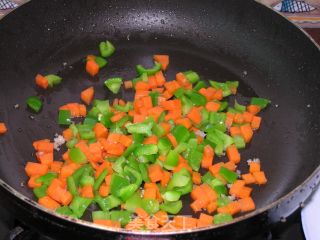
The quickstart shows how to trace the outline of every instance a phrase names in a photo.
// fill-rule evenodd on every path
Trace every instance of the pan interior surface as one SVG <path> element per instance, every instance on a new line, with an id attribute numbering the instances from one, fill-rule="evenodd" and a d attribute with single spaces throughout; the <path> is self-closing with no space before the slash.
<path id="1" fill-rule="evenodd" d="M 259 158 L 268 179 L 268 185 L 254 188 L 253 195 L 258 209 L 277 200 L 302 183 L 314 170 L 319 164 L 320 158 L 319 121 L 320 109 L 318 105 L 319 98 L 320 54 L 314 45 L 296 28 L 272 12 L 257 4 L 245 3 L 240 7 L 237 1 L 204 1 L 201 5 L 187 0 L 183 5 L 174 1 L 139 1 L 134 3 L 130 1 L 42 1 L 32 1 L 3 19 L 0 23 L 0 120 L 7 123 L 10 132 L 0 138 L 0 177 L 11 186 L 26 196 L 33 198 L 32 191 L 25 186 L 27 179 L 24 170 L 26 161 L 35 161 L 31 141 L 46 138 L 53 138 L 55 133 L 59 133 L 63 130 L 57 124 L 57 110 L 59 106 L 72 101 L 79 102 L 80 92 L 88 86 L 94 86 L 96 90 L 96 98 L 112 99 L 118 96 L 127 100 L 132 99 L 132 92 L 122 90 L 118 95 L 113 95 L 103 88 L 103 81 L 110 77 L 120 76 L 127 80 L 135 77 L 135 64 L 141 64 L 151 67 L 153 54 L 161 53 L 170 55 L 170 64 L 166 80 L 173 80 L 176 72 L 192 69 L 199 73 L 203 79 L 220 81 L 233 80 L 240 81 L 239 93 L 235 98 L 241 103 L 247 104 L 250 97 L 257 96 L 272 99 L 272 105 L 261 114 L 263 118 L 262 126 L 246 150 L 241 151 L 242 161 L 239 168 L 244 173 L 248 171 L 246 160 L 250 158 Z M 116 52 L 111 58 L 106 68 L 94 79 L 85 74 L 83 59 L 87 54 L 98 54 L 97 46 L 99 42 L 107 39 L 112 41 L 116 47 Z M 49 91 L 40 91 L 35 87 L 34 78 L 37 73 L 49 74 L 56 73 L 63 78 L 63 84 Z M 25 103 L 26 97 L 40 95 L 44 100 L 43 110 L 38 114 L 34 114 L 27 110 Z M 17 104 L 21 105 L 17 110 L 13 107 Z M 60 160 L 61 151 L 55 157 Z M 215 158 L 215 162 L 227 160 Z M 189 214 L 187 206 L 183 212 Z M 261 15 L 256 17 L 258 11 Z"/>

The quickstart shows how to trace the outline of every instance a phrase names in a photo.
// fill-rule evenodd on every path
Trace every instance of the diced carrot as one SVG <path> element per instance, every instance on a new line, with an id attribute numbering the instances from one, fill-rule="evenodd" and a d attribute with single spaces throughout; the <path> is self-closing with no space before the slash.
<path id="1" fill-rule="evenodd" d="M 120 143 L 126 147 L 129 147 L 132 143 L 133 141 L 131 136 L 123 135 L 121 135 L 119 141 Z"/>
<path id="2" fill-rule="evenodd" d="M 53 161 L 50 166 L 50 171 L 57 173 L 60 173 L 61 167 L 62 169 L 63 162 L 57 161 Z"/>
<path id="3" fill-rule="evenodd" d="M 133 122 L 136 123 L 143 122 L 145 120 L 146 116 L 147 115 L 135 114 L 134 114 L 133 118 Z"/>
<path id="4" fill-rule="evenodd" d="M 231 195 L 235 195 L 236 196 L 240 193 L 241 189 L 245 186 L 245 181 L 241 180 L 236 180 L 231 186 L 229 192 Z"/>
<path id="5" fill-rule="evenodd" d="M 239 192 L 236 196 L 236 197 L 241 198 L 245 198 L 250 197 L 252 190 L 252 188 L 244 186 L 244 187 L 241 188 Z"/>
<path id="6" fill-rule="evenodd" d="M 218 198 L 217 193 L 207 184 L 205 183 L 200 186 L 204 191 L 206 195 L 209 200 L 210 201 L 214 201 Z"/>
<path id="7" fill-rule="evenodd" d="M 149 83 L 142 81 L 138 81 L 135 85 L 135 89 L 138 90 L 143 90 L 145 91 L 150 89 Z"/>
<path id="8" fill-rule="evenodd" d="M 87 60 L 86 67 L 86 72 L 92 76 L 96 76 L 94 75 L 98 74 L 99 70 L 99 65 L 93 60 L 89 60 L 88 62 Z"/>
<path id="9" fill-rule="evenodd" d="M 73 198 L 73 196 L 69 191 L 65 191 L 63 195 L 62 194 L 60 199 L 62 200 L 60 200 L 62 205 L 66 206 L 70 204 Z"/>
<path id="10" fill-rule="evenodd" d="M 230 126 L 229 132 L 230 130 L 230 135 L 233 137 L 237 135 L 241 135 L 241 132 L 239 127 L 237 126 L 232 126 L 231 128 Z"/>
<path id="11" fill-rule="evenodd" d="M 7 128 L 5 124 L 6 123 L 0 122 L 0 135 L 6 133 L 7 132 Z"/>
<path id="12" fill-rule="evenodd" d="M 190 84 L 186 77 L 185 76 L 182 72 L 180 72 L 176 74 L 176 79 L 179 84 L 179 85 L 184 86 L 188 85 L 189 84 Z"/>
<path id="13" fill-rule="evenodd" d="M 243 113 L 243 116 L 244 122 L 249 123 L 251 123 L 253 119 L 254 115 L 251 113 L 246 111 L 246 112 Z"/>
<path id="14" fill-rule="evenodd" d="M 231 171 L 235 171 L 237 166 L 236 165 L 234 162 L 229 161 L 227 162 L 223 165 L 223 166 L 229 170 Z"/>
<path id="15" fill-rule="evenodd" d="M 35 176 L 31 176 L 27 183 L 29 188 L 36 188 L 41 186 L 43 184 L 36 182 L 36 179 L 41 176 L 38 175 L 33 175 Z"/>
<path id="16" fill-rule="evenodd" d="M 151 89 L 153 89 L 157 87 L 157 84 L 156 77 L 152 75 L 153 76 L 148 76 L 148 81 L 150 90 Z"/>
<path id="17" fill-rule="evenodd" d="M 86 108 L 86 106 L 82 104 L 78 104 L 79 112 L 79 116 L 85 117 L 87 113 Z"/>
<path id="18" fill-rule="evenodd" d="M 81 196 L 87 198 L 93 198 L 94 196 L 93 189 L 92 185 L 88 184 L 84 186 L 83 187 L 81 190 Z"/>
<path id="19" fill-rule="evenodd" d="M 201 184 L 201 174 L 198 172 L 193 172 L 192 175 L 192 179 L 193 183 L 197 185 Z"/>
<path id="20" fill-rule="evenodd" d="M 153 56 L 154 61 L 155 61 L 161 64 L 161 66 L 162 70 L 166 70 L 169 64 L 169 55 L 162 55 L 158 54 Z"/>
<path id="21" fill-rule="evenodd" d="M 50 166 L 52 164 L 53 160 L 53 152 L 45 153 L 41 152 L 37 152 L 39 153 L 36 153 L 37 158 L 40 163 L 46 165 Z"/>
<path id="22" fill-rule="evenodd" d="M 199 212 L 200 211 L 207 206 L 208 203 L 208 199 L 207 198 L 203 199 L 199 199 L 201 198 L 197 199 L 193 202 L 190 205 L 191 209 L 195 212 Z"/>
<path id="23" fill-rule="evenodd" d="M 193 107 L 187 115 L 188 118 L 194 123 L 198 125 L 199 124 L 200 124 L 202 119 L 201 114 L 198 108 L 194 107 Z"/>
<path id="24" fill-rule="evenodd" d="M 236 113 L 233 120 L 235 122 L 233 123 L 242 124 L 244 122 L 244 118 L 242 113 Z"/>
<path id="25" fill-rule="evenodd" d="M 105 177 L 105 181 L 106 185 L 110 186 L 112 175 L 113 174 L 110 174 Z M 96 176 L 98 176 L 97 174 Z"/>
<path id="26" fill-rule="evenodd" d="M 119 228 L 121 227 L 121 223 L 119 221 L 115 221 L 104 219 L 95 219 L 93 222 L 96 224 L 108 227 Z"/>
<path id="27" fill-rule="evenodd" d="M 222 100 L 223 96 L 223 93 L 221 89 L 220 89 L 216 90 L 216 92 L 214 94 L 213 98 L 214 100 L 218 100 L 218 101 Z"/>
<path id="28" fill-rule="evenodd" d="M 197 225 L 197 219 L 195 218 L 183 216 L 175 216 L 173 219 L 172 224 L 176 227 L 182 229 L 188 229 L 195 228 Z"/>
<path id="29" fill-rule="evenodd" d="M 225 124 L 227 128 L 230 128 L 232 126 L 234 119 L 234 114 L 232 113 L 228 112 L 226 113 L 226 117 Z"/>
<path id="30" fill-rule="evenodd" d="M 221 207 L 217 209 L 218 213 L 222 213 L 229 214 L 233 215 L 239 213 L 241 210 L 241 206 L 237 201 L 233 201 L 235 202 L 232 202 L 225 206 Z"/>
<path id="31" fill-rule="evenodd" d="M 160 165 L 158 164 L 152 164 L 154 165 L 149 165 L 148 168 L 148 174 L 151 181 L 152 182 L 156 182 L 161 181 L 161 180 L 163 176 L 163 171 Z"/>
<path id="32" fill-rule="evenodd" d="M 206 88 L 201 88 L 198 92 L 205 97 L 207 101 L 210 101 L 211 97 L 208 92 Z"/>
<path id="33" fill-rule="evenodd" d="M 217 90 L 216 89 L 212 87 L 208 87 L 206 90 L 206 92 L 208 96 L 208 101 L 209 101 L 213 100 Z M 218 95 L 220 94 L 219 92 Z"/>
<path id="34" fill-rule="evenodd" d="M 149 217 L 149 214 L 143 209 L 138 207 L 138 208 L 135 209 L 135 212 L 139 218 L 145 219 Z"/>
<path id="35" fill-rule="evenodd" d="M 240 162 L 240 154 L 238 150 L 234 144 L 233 144 L 229 146 L 228 146 L 226 150 L 226 153 L 229 160 L 230 161 L 236 164 Z"/>
<path id="36" fill-rule="evenodd" d="M 198 228 L 199 226 L 199 222 L 200 222 L 202 227 L 204 226 L 208 226 L 212 224 L 213 222 L 213 216 L 203 213 L 200 213 L 199 219 L 198 222 Z"/>
<path id="37" fill-rule="evenodd" d="M 249 172 L 251 173 L 258 172 L 262 169 L 261 168 L 260 162 L 250 162 L 249 165 Z"/>
<path id="38" fill-rule="evenodd" d="M 64 130 L 62 134 L 63 134 L 64 139 L 67 141 L 71 140 L 73 137 L 73 133 L 71 129 L 69 128 L 68 128 Z"/>
<path id="39" fill-rule="evenodd" d="M 152 199 L 156 199 L 156 191 L 158 191 L 154 188 L 148 188 L 144 190 L 144 194 L 143 197 L 146 198 Z"/>
<path id="40" fill-rule="evenodd" d="M 123 118 L 125 115 L 125 113 L 124 112 L 120 112 L 116 114 L 111 117 L 110 119 L 112 122 L 116 122 Z"/>
<path id="41" fill-rule="evenodd" d="M 201 167 L 204 168 L 208 168 L 213 165 L 212 164 L 212 163 L 214 159 L 214 152 L 213 148 L 209 145 L 206 145 L 204 148 L 202 161 L 201 162 Z"/>
<path id="42" fill-rule="evenodd" d="M 165 84 L 166 80 L 164 76 L 162 71 L 160 71 L 156 73 L 155 76 L 158 88 L 159 87 L 161 87 Z M 162 91 L 163 93 L 163 90 Z"/>
<path id="43" fill-rule="evenodd" d="M 157 222 L 160 226 L 162 226 L 166 224 L 168 222 L 169 218 L 167 213 L 163 211 L 158 211 L 158 212 L 154 214 L 154 216 Z"/>
<path id="44" fill-rule="evenodd" d="M 124 87 L 125 89 L 129 89 L 133 88 L 133 84 L 132 81 L 128 80 L 129 81 L 124 81 Z"/>
<path id="45" fill-rule="evenodd" d="M 90 87 L 86 89 L 81 92 L 81 100 L 84 102 L 88 105 L 90 105 L 91 101 L 92 102 L 94 95 L 94 87 L 90 86 L 92 87 Z"/>
<path id="46" fill-rule="evenodd" d="M 242 135 L 246 143 L 250 142 L 252 138 L 253 134 L 253 131 L 250 125 L 244 125 L 240 126 L 241 135 Z"/>
<path id="47" fill-rule="evenodd" d="M 163 171 L 163 176 L 160 183 L 162 185 L 160 186 L 166 187 L 170 180 L 171 176 L 170 172 L 166 171 Z"/>
<path id="48" fill-rule="evenodd" d="M 27 162 L 25 169 L 26 173 L 29 177 L 37 175 L 41 176 L 47 173 L 48 171 L 48 165 L 37 163 L 31 162 Z"/>
<path id="49" fill-rule="evenodd" d="M 35 78 L 36 85 L 40 87 L 40 88 L 47 89 L 49 84 L 48 85 L 48 81 L 47 78 L 39 74 L 37 74 Z"/>
<path id="50" fill-rule="evenodd" d="M 255 183 L 256 180 L 255 179 L 251 173 L 246 173 L 248 174 L 242 174 L 241 176 L 243 180 L 244 180 L 246 184 L 251 184 Z"/>
<path id="51" fill-rule="evenodd" d="M 65 179 L 73 174 L 75 170 L 77 170 L 80 166 L 79 164 L 71 163 L 66 165 L 65 165 L 61 168 L 59 177 L 61 178 L 65 178 Z"/>
<path id="52" fill-rule="evenodd" d="M 93 60 L 93 61 L 97 58 L 93 55 L 87 55 L 86 61 L 87 60 L 88 61 Z"/>
<path id="53" fill-rule="evenodd" d="M 182 113 L 181 109 L 175 109 L 177 110 L 172 110 L 168 112 L 168 113 L 165 117 L 165 119 L 164 117 L 165 121 L 174 120 L 174 121 L 180 118 L 181 118 L 182 114 Z"/>
<path id="54" fill-rule="evenodd" d="M 59 206 L 60 208 L 60 204 L 51 198 L 47 196 L 43 197 L 38 200 L 38 203 L 46 208 L 53 210 L 56 210 Z"/>
<path id="55" fill-rule="evenodd" d="M 165 135 L 169 134 L 169 133 L 171 129 L 171 125 L 168 123 L 166 122 L 162 122 L 160 123 L 161 127 L 165 130 Z"/>
<path id="56" fill-rule="evenodd" d="M 166 110 L 172 110 L 174 111 L 181 108 L 181 101 L 178 99 L 174 99 L 176 100 L 169 100 L 161 102 L 161 104 L 160 104 L 163 109 Z"/>
<path id="57" fill-rule="evenodd" d="M 208 202 L 209 200 L 206 195 L 203 188 L 200 187 L 202 186 L 195 186 L 191 192 L 191 194 L 190 195 L 193 200 L 195 200 L 203 198 L 207 198 Z"/>
<path id="58" fill-rule="evenodd" d="M 210 112 L 216 112 L 218 111 L 220 107 L 220 103 L 212 101 L 213 102 L 207 102 L 205 107 L 207 111 L 208 110 Z"/>
<path id="59" fill-rule="evenodd" d="M 143 144 L 157 144 L 158 143 L 158 139 L 157 136 L 153 135 L 149 137 L 144 139 Z"/>
<path id="60" fill-rule="evenodd" d="M 257 116 L 253 116 L 251 123 L 251 126 L 253 130 L 256 130 L 260 128 L 261 120 L 262 120 L 261 117 Z"/>
<path id="61" fill-rule="evenodd" d="M 176 90 L 177 90 L 181 87 L 180 86 L 177 81 L 169 81 L 171 82 L 166 82 L 164 85 L 166 89 L 169 93 L 174 94 Z"/>
<path id="62" fill-rule="evenodd" d="M 250 197 L 246 198 L 243 198 L 239 200 L 238 201 L 240 205 L 241 211 L 241 212 L 245 212 L 254 210 L 255 208 L 255 204 L 252 198 Z"/>
<path id="63" fill-rule="evenodd" d="M 254 172 L 252 173 L 254 178 L 255 178 L 257 184 L 262 185 L 267 183 L 267 179 L 264 172 L 262 171 L 258 171 L 260 172 Z"/>
<path id="64" fill-rule="evenodd" d="M 247 111 L 253 114 L 254 115 L 255 115 L 260 112 L 260 107 L 256 105 L 250 105 L 248 106 L 247 107 Z"/>
<path id="65" fill-rule="evenodd" d="M 173 146 L 176 147 L 178 144 L 176 140 L 176 139 L 173 134 L 169 133 L 168 132 L 167 137 L 170 141 Z"/>
<path id="66" fill-rule="evenodd" d="M 110 191 L 110 189 L 109 185 L 107 185 L 104 183 L 100 186 L 99 191 L 99 195 L 103 197 L 107 197 L 109 195 Z"/>
<path id="67" fill-rule="evenodd" d="M 209 214 L 210 212 L 210 214 L 213 213 L 217 208 L 217 203 L 214 201 L 210 201 L 212 202 L 209 202 L 206 208 Z"/>
<path id="68" fill-rule="evenodd" d="M 45 153 L 53 152 L 54 146 L 52 145 L 54 144 L 49 141 L 51 140 L 45 139 L 42 140 L 34 141 L 33 144 L 34 149 L 39 152 L 47 152 Z"/>
<path id="69" fill-rule="evenodd" d="M 218 173 L 219 173 L 220 167 L 224 165 L 224 163 L 222 162 L 218 162 L 220 163 L 217 163 L 209 167 L 209 171 L 210 171 L 212 175 L 214 175 Z"/>
<path id="70" fill-rule="evenodd" d="M 96 138 L 107 138 L 108 134 L 108 129 L 101 123 L 96 123 L 93 129 L 93 130 L 95 133 Z"/>

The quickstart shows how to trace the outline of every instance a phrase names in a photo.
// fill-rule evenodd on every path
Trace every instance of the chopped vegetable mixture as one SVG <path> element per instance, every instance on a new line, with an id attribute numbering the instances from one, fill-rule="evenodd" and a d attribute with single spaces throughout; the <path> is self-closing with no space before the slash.
<path id="1" fill-rule="evenodd" d="M 133 102 L 115 98 L 112 103 L 104 99 L 94 99 L 94 88 L 90 87 L 82 91 L 80 97 L 85 104 L 69 103 L 58 108 L 58 124 L 66 128 L 62 133 L 64 139 L 58 138 L 59 146 L 65 142 L 66 150 L 62 156 L 62 161 L 54 161 L 54 143 L 48 139 L 36 140 L 33 144 L 38 162 L 28 162 L 25 168 L 26 173 L 29 177 L 28 186 L 32 188 L 39 204 L 60 214 L 80 219 L 91 204 L 95 204 L 99 210 L 92 212 L 92 221 L 103 226 L 134 230 L 167 231 L 181 229 L 203 227 L 232 221 L 237 214 L 254 210 L 256 205 L 251 197 L 253 184 L 266 185 L 267 179 L 257 158 L 249 162 L 248 173 L 240 174 L 236 166 L 242 161 L 240 153 L 252 139 L 255 132 L 260 128 L 261 117 L 257 114 L 271 102 L 266 99 L 253 97 L 247 106 L 238 103 L 229 104 L 226 98 L 237 93 L 239 83 L 235 81 L 220 82 L 212 81 L 203 81 L 197 73 L 191 70 L 177 73 L 175 81 L 167 81 L 164 73 L 169 63 L 169 55 L 153 55 L 154 64 L 150 69 L 140 65 L 136 65 L 137 77 L 126 82 L 120 77 L 109 78 L 103 83 L 108 90 L 116 94 L 123 87 L 129 91 L 133 89 L 135 93 Z M 101 56 L 88 55 L 86 59 L 86 72 L 93 77 L 98 74 L 99 70 L 107 65 L 107 60 L 116 50 L 110 41 L 100 42 L 99 48 Z M 55 75 L 42 76 L 38 73 L 35 84 L 44 89 L 59 84 L 62 79 Z M 180 215 L 183 205 L 182 196 L 189 196 L 192 200 L 190 206 L 194 213 L 193 217 Z M 37 112 L 42 108 L 42 101 L 36 97 L 30 97 L 27 101 L 28 106 Z M 74 118 L 83 117 L 83 122 L 75 124 Z M 226 154 L 228 161 L 224 162 L 219 158 Z M 6 131 L 4 126 L 0 124 L 0 134 Z M 85 105 L 91 105 L 89 109 Z"/>

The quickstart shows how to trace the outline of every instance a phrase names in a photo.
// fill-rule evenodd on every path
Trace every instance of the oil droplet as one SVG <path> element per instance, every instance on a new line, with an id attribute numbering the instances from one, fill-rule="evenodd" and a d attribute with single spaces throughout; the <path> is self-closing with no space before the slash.
<path id="1" fill-rule="evenodd" d="M 305 206 L 304 202 L 300 202 L 300 204 L 299 204 L 301 208 L 304 208 Z"/>
<path id="2" fill-rule="evenodd" d="M 285 223 L 287 221 L 285 217 L 280 217 L 280 221 L 283 223 Z"/>
<path id="3" fill-rule="evenodd" d="M 33 115 L 31 115 L 28 117 L 32 120 L 36 119 L 35 118 Z"/>
<path id="4" fill-rule="evenodd" d="M 15 109 L 19 109 L 20 107 L 20 105 L 18 104 L 16 104 L 12 107 Z"/>

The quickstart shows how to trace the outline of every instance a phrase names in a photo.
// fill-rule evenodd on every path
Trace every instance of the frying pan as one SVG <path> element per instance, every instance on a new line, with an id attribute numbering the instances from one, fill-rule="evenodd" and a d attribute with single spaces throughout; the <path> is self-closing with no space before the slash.
<path id="1" fill-rule="evenodd" d="M 71 236 L 81 239 L 117 239 L 138 238 L 192 238 L 201 237 L 231 239 L 252 235 L 275 222 L 283 222 L 312 192 L 319 180 L 320 146 L 319 116 L 320 58 L 319 48 L 298 28 L 276 13 L 253 1 L 222 0 L 182 1 L 162 1 L 86 0 L 72 1 L 62 0 L 40 1 L 32 0 L 0 21 L 0 119 L 8 124 L 9 132 L 0 138 L 0 201 L 20 219 L 38 230 L 61 239 Z M 191 69 L 199 73 L 203 79 L 228 80 L 239 80 L 240 84 L 237 100 L 245 104 L 252 95 L 272 99 L 272 105 L 262 113 L 263 119 L 262 126 L 247 149 L 241 152 L 242 160 L 239 170 L 246 171 L 246 159 L 259 157 L 268 178 L 268 185 L 254 188 L 253 195 L 258 209 L 234 219 L 231 223 L 186 231 L 167 233 L 137 233 L 108 229 L 80 220 L 69 219 L 44 209 L 35 202 L 31 192 L 25 185 L 27 179 L 24 172 L 25 163 L 34 159 L 31 141 L 51 137 L 62 129 L 57 125 L 57 108 L 68 102 L 78 100 L 80 91 L 93 84 L 97 90 L 96 97 L 109 99 L 120 97 L 129 100 L 132 96 L 123 90 L 117 95 L 112 95 L 102 88 L 102 81 L 109 77 L 121 76 L 125 79 L 132 79 L 135 75 L 134 68 L 135 64 L 152 65 L 151 56 L 156 53 L 170 54 L 170 65 L 167 75 L 167 79 L 173 79 L 176 72 Z M 84 70 L 83 57 L 89 54 L 98 54 L 97 46 L 99 42 L 106 39 L 112 41 L 117 49 L 105 70 L 96 78 L 89 77 Z M 62 85 L 50 91 L 41 91 L 35 87 L 33 78 L 38 73 L 56 73 L 64 78 Z M 40 95 L 44 101 L 43 111 L 36 115 L 26 110 L 25 99 L 33 95 Z M 188 210 L 183 209 L 183 213 L 189 214 Z M 13 108 L 18 103 L 20 108 Z"/>

